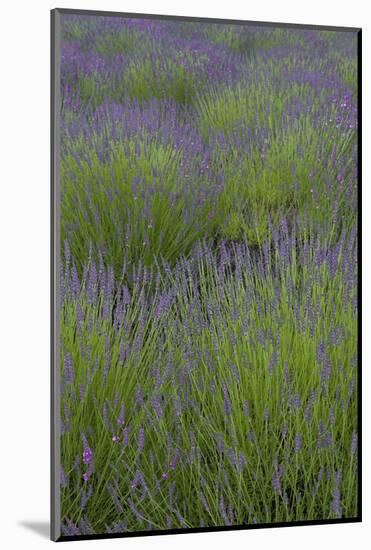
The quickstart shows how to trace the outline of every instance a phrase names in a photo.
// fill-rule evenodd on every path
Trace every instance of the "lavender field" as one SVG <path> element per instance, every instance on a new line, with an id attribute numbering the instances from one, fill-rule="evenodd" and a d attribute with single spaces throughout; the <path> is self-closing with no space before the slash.
<path id="1" fill-rule="evenodd" d="M 245 525 L 357 517 L 357 364 L 357 36 L 356 32 L 318 31 L 161 20 L 62 15 L 61 63 L 61 315 L 61 519 L 63 536 Z"/>

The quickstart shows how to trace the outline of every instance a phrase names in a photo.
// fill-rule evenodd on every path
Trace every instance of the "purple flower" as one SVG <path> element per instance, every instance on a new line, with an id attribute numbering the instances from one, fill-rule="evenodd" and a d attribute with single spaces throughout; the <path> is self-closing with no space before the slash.
<path id="1" fill-rule="evenodd" d="M 92 495 L 93 493 L 93 486 L 91 483 L 87 491 L 85 490 L 87 489 L 83 489 L 82 496 L 81 494 L 80 508 L 83 509 L 85 508 L 88 501 Z M 83 480 L 86 481 L 88 480 Z"/>
<path id="2" fill-rule="evenodd" d="M 325 425 L 323 421 L 321 421 L 319 426 L 317 444 L 317 448 L 320 449 L 325 449 L 329 448 L 332 444 L 333 440 L 331 432 L 327 430 Z"/>
<path id="3" fill-rule="evenodd" d="M 293 404 L 295 409 L 297 410 L 300 409 L 301 405 L 301 399 L 299 394 L 298 391 L 295 395 L 294 402 Z"/>
<path id="4" fill-rule="evenodd" d="M 223 495 L 220 496 L 219 504 L 219 508 L 220 514 L 223 520 L 225 525 L 230 525 L 230 521 L 225 509 L 225 507 Z"/>
<path id="5" fill-rule="evenodd" d="M 85 447 L 83 453 L 83 462 L 86 464 L 90 464 L 93 458 L 93 454 L 91 449 L 89 448 L 91 447 Z"/>
<path id="6" fill-rule="evenodd" d="M 125 408 L 124 404 L 122 404 L 119 416 L 117 420 L 117 422 L 119 425 L 123 425 L 125 421 L 124 418 L 125 410 Z"/>
<path id="7" fill-rule="evenodd" d="M 145 404 L 144 403 L 142 393 L 141 385 L 139 383 L 137 387 L 136 398 L 136 402 L 141 405 Z"/>
<path id="8" fill-rule="evenodd" d="M 273 465 L 274 471 L 272 477 L 272 486 L 275 492 L 280 495 L 282 494 L 281 480 L 280 479 L 281 474 L 280 469 L 278 465 L 278 461 L 276 456 L 274 459 Z"/>
<path id="9" fill-rule="evenodd" d="M 285 438 L 288 432 L 288 424 L 286 423 L 282 426 L 281 431 L 281 437 L 284 438 Z"/>
<path id="10" fill-rule="evenodd" d="M 86 465 L 91 463 L 93 458 L 93 454 L 88 442 L 87 438 L 84 432 L 81 435 L 84 449 L 83 452 L 83 461 Z"/>
<path id="11" fill-rule="evenodd" d="M 355 456 L 354 455 L 357 449 L 358 441 L 357 433 L 355 431 L 352 433 L 351 446 L 350 450 L 351 456 Z"/>
<path id="12" fill-rule="evenodd" d="M 225 384 L 223 384 L 224 404 L 224 411 L 227 416 L 230 416 L 232 413 L 232 406 L 227 388 L 226 388 Z"/>
<path id="13" fill-rule="evenodd" d="M 127 286 L 124 286 L 123 291 L 123 304 L 126 305 L 130 304 L 130 294 L 128 289 Z"/>
<path id="14" fill-rule="evenodd" d="M 66 352 L 64 356 L 64 366 L 65 378 L 68 383 L 72 383 L 73 381 L 74 376 L 72 358 L 70 353 Z"/>
<path id="15" fill-rule="evenodd" d="M 125 427 L 123 431 L 122 441 L 122 445 L 124 449 L 128 444 L 129 440 L 129 427 Z"/>
<path id="16" fill-rule="evenodd" d="M 301 434 L 297 434 L 295 437 L 294 448 L 296 453 L 300 452 L 302 448 L 302 436 Z"/>
<path id="17" fill-rule="evenodd" d="M 67 487 L 68 482 L 67 477 L 64 470 L 63 466 L 61 466 L 60 471 L 60 484 L 63 488 Z"/>
<path id="18" fill-rule="evenodd" d="M 331 511 L 337 518 L 341 518 L 342 514 L 341 499 L 340 490 L 341 476 L 341 472 L 337 471 L 335 474 L 334 478 L 333 499 L 331 505 Z"/>
<path id="19" fill-rule="evenodd" d="M 276 366 L 277 362 L 277 352 L 275 349 L 273 352 L 270 360 L 268 369 L 270 374 L 273 374 L 274 367 Z"/>
<path id="20" fill-rule="evenodd" d="M 219 453 L 222 453 L 224 450 L 224 443 L 222 434 L 218 433 L 216 437 L 217 439 L 217 449 Z"/>
<path id="21" fill-rule="evenodd" d="M 138 437 L 138 454 L 141 454 L 143 450 L 144 446 L 145 436 L 144 428 L 142 427 L 140 427 Z"/>

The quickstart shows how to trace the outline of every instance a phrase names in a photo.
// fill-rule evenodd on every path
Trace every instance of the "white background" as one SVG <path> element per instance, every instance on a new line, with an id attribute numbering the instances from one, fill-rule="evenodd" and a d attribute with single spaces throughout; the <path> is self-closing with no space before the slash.
<path id="1" fill-rule="evenodd" d="M 50 46 L 49 9 L 59 7 L 228 18 L 263 21 L 305 23 L 363 27 L 364 59 L 363 84 L 364 131 L 363 138 L 364 161 L 363 174 L 364 249 L 363 253 L 364 341 L 363 357 L 364 461 L 363 491 L 364 499 L 364 523 L 360 524 L 259 530 L 224 533 L 210 533 L 68 543 L 79 548 L 124 547 L 128 549 L 156 549 L 171 548 L 175 543 L 180 550 L 191 545 L 196 550 L 208 545 L 217 549 L 232 545 L 236 548 L 252 547 L 282 549 L 306 549 L 335 547 L 339 550 L 353 547 L 366 548 L 367 535 L 371 540 L 370 518 L 371 512 L 370 493 L 370 377 L 368 371 L 370 356 L 370 284 L 370 216 L 368 210 L 370 206 L 369 170 L 370 128 L 366 122 L 370 117 L 370 75 L 366 65 L 371 66 L 368 1 L 315 0 L 299 1 L 270 0 L 244 1 L 231 0 L 219 2 L 209 0 L 101 1 L 87 0 L 56 4 L 46 0 L 8 0 L 1 6 L 0 127 L 1 151 L 0 176 L 0 406 L 0 545 L 7 550 L 22 548 L 32 549 L 54 544 L 48 540 L 49 498 L 49 95 L 49 56 Z"/>

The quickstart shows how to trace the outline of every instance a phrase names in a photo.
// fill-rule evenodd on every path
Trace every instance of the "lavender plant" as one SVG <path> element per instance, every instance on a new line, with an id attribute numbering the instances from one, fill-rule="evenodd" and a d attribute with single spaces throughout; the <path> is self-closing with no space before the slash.
<path id="1" fill-rule="evenodd" d="M 356 35 L 351 33 L 274 30 L 242 26 L 86 16 L 62 16 L 61 149 L 61 299 L 60 324 L 61 369 L 61 520 L 65 536 L 356 517 L 357 513 L 357 152 Z"/>

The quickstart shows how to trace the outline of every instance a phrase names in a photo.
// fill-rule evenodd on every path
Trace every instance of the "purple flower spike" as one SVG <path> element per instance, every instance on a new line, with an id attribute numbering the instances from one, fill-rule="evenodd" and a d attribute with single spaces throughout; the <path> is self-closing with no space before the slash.
<path id="1" fill-rule="evenodd" d="M 93 454 L 91 449 L 89 448 L 91 447 L 85 447 L 83 453 L 83 462 L 86 464 L 90 464 L 93 458 Z"/>
<path id="2" fill-rule="evenodd" d="M 301 451 L 302 447 L 302 438 L 301 434 L 297 434 L 295 438 L 294 449 L 295 447 L 295 453 L 297 453 Z"/>
<path id="3" fill-rule="evenodd" d="M 351 446 L 351 450 L 350 451 L 352 456 L 356 453 L 358 440 L 357 434 L 358 433 L 354 432 L 352 434 Z"/>
<path id="4" fill-rule="evenodd" d="M 61 487 L 66 488 L 68 484 L 67 477 L 65 473 L 64 469 L 61 465 L 60 472 L 60 483 Z"/>
<path id="5" fill-rule="evenodd" d="M 82 477 L 83 477 L 84 482 L 87 482 L 89 480 L 89 476 L 87 472 L 85 472 Z"/>
<path id="6" fill-rule="evenodd" d="M 166 480 L 167 478 L 168 480 L 168 474 L 169 473 L 165 472 L 162 474 L 162 478 Z"/>
<path id="7" fill-rule="evenodd" d="M 138 437 L 138 454 L 141 454 L 143 450 L 145 441 L 145 435 L 144 428 L 142 427 L 140 427 Z"/>
<path id="8" fill-rule="evenodd" d="M 115 443 L 117 443 L 119 440 L 119 436 L 115 435 L 112 437 L 112 441 Z"/>
<path id="9" fill-rule="evenodd" d="M 64 360 L 64 369 L 66 382 L 71 383 L 73 382 L 74 377 L 74 373 L 72 360 L 71 355 L 70 353 L 65 353 Z"/>

